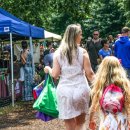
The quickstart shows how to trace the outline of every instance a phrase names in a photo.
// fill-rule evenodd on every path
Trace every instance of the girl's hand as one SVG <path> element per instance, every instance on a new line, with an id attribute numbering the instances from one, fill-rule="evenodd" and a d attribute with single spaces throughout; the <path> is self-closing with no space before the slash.
<path id="1" fill-rule="evenodd" d="M 96 130 L 96 123 L 94 121 L 90 121 L 89 126 L 90 129 L 92 130 Z"/>
<path id="2" fill-rule="evenodd" d="M 45 66 L 44 71 L 45 73 L 49 73 L 49 70 L 52 69 L 48 66 Z"/>
<path id="3" fill-rule="evenodd" d="M 128 121 L 128 127 L 130 130 L 130 121 Z"/>

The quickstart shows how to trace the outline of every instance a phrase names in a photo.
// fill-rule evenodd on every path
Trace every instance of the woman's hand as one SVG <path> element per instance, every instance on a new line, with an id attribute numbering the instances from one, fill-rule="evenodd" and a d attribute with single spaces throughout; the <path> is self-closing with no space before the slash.
<path id="1" fill-rule="evenodd" d="M 92 130 L 96 130 L 96 123 L 94 121 L 90 121 L 89 126 L 90 129 Z"/>
<path id="2" fill-rule="evenodd" d="M 49 66 L 45 66 L 44 71 L 46 73 L 50 73 L 51 68 Z"/>

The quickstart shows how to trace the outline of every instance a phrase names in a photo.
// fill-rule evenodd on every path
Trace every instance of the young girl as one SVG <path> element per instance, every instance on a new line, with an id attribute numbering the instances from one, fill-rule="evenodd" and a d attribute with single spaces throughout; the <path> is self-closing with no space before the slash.
<path id="1" fill-rule="evenodd" d="M 126 130 L 130 129 L 129 121 L 128 121 L 130 118 L 130 110 L 129 112 L 130 106 L 129 107 L 130 101 L 130 84 L 128 79 L 127 78 L 125 70 L 123 68 L 120 63 L 118 59 L 113 56 L 107 56 L 109 57 L 105 57 L 99 67 L 95 77 L 96 77 L 94 81 L 93 82 L 93 88 L 91 93 L 92 95 L 92 103 L 90 109 L 90 119 L 89 128 L 93 130 L 97 129 L 96 128 L 96 124 L 94 120 L 94 115 L 96 112 L 100 112 L 100 123 L 99 130 Z M 107 99 L 106 98 L 108 97 L 105 97 L 105 100 L 110 100 L 110 98 L 116 100 L 118 100 L 118 104 L 121 100 L 122 102 L 122 110 L 116 112 L 116 113 L 109 111 L 112 110 L 113 106 L 108 106 L 108 108 L 104 109 L 101 102 L 102 98 L 107 87 L 114 85 L 112 86 L 118 86 L 122 91 L 122 100 L 118 99 L 116 99 L 116 96 L 118 95 L 116 92 L 113 94 L 117 94 L 117 95 L 116 95 L 112 97 L 112 92 L 110 97 Z"/>

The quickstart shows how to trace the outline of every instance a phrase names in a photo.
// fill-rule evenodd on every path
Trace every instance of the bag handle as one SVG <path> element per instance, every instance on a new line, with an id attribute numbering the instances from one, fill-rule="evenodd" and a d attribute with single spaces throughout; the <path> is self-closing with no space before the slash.
<path id="1" fill-rule="evenodd" d="M 48 78 L 50 78 L 52 82 L 54 87 L 56 88 L 56 84 L 55 86 L 52 76 L 51 77 L 50 73 L 48 73 Z M 48 80 L 47 79 L 47 81 L 48 81 Z"/>
<path id="2" fill-rule="evenodd" d="M 39 85 L 38 83 L 38 87 L 39 87 L 44 83 L 44 79 Z"/>

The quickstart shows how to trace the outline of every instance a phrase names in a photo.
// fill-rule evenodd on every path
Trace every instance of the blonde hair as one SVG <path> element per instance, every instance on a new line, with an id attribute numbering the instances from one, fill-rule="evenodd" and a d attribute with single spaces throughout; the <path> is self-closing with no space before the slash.
<path id="1" fill-rule="evenodd" d="M 104 89 L 107 85 L 114 84 L 120 87 L 124 90 L 125 102 L 125 110 L 128 110 L 128 108 L 130 101 L 130 90 L 129 86 L 130 84 L 125 71 L 117 58 L 113 56 L 109 56 L 105 58 L 104 58 L 98 69 L 95 77 L 96 77 L 94 81 L 93 82 L 92 86 L 93 88 L 91 93 L 92 99 L 92 106 L 91 104 L 90 112 L 92 112 L 94 108 L 94 111 L 100 110 L 98 109 L 100 108 L 99 101 L 102 95 Z"/>
<path id="2" fill-rule="evenodd" d="M 72 62 L 73 55 L 75 55 L 77 50 L 77 48 L 76 39 L 79 34 L 82 30 L 81 31 L 81 26 L 78 24 L 70 24 L 72 25 L 68 25 L 64 34 L 63 38 L 61 42 L 61 44 L 59 48 L 60 48 L 61 56 L 64 57 L 64 56 L 67 57 L 68 61 L 68 62 L 71 66 Z"/>

